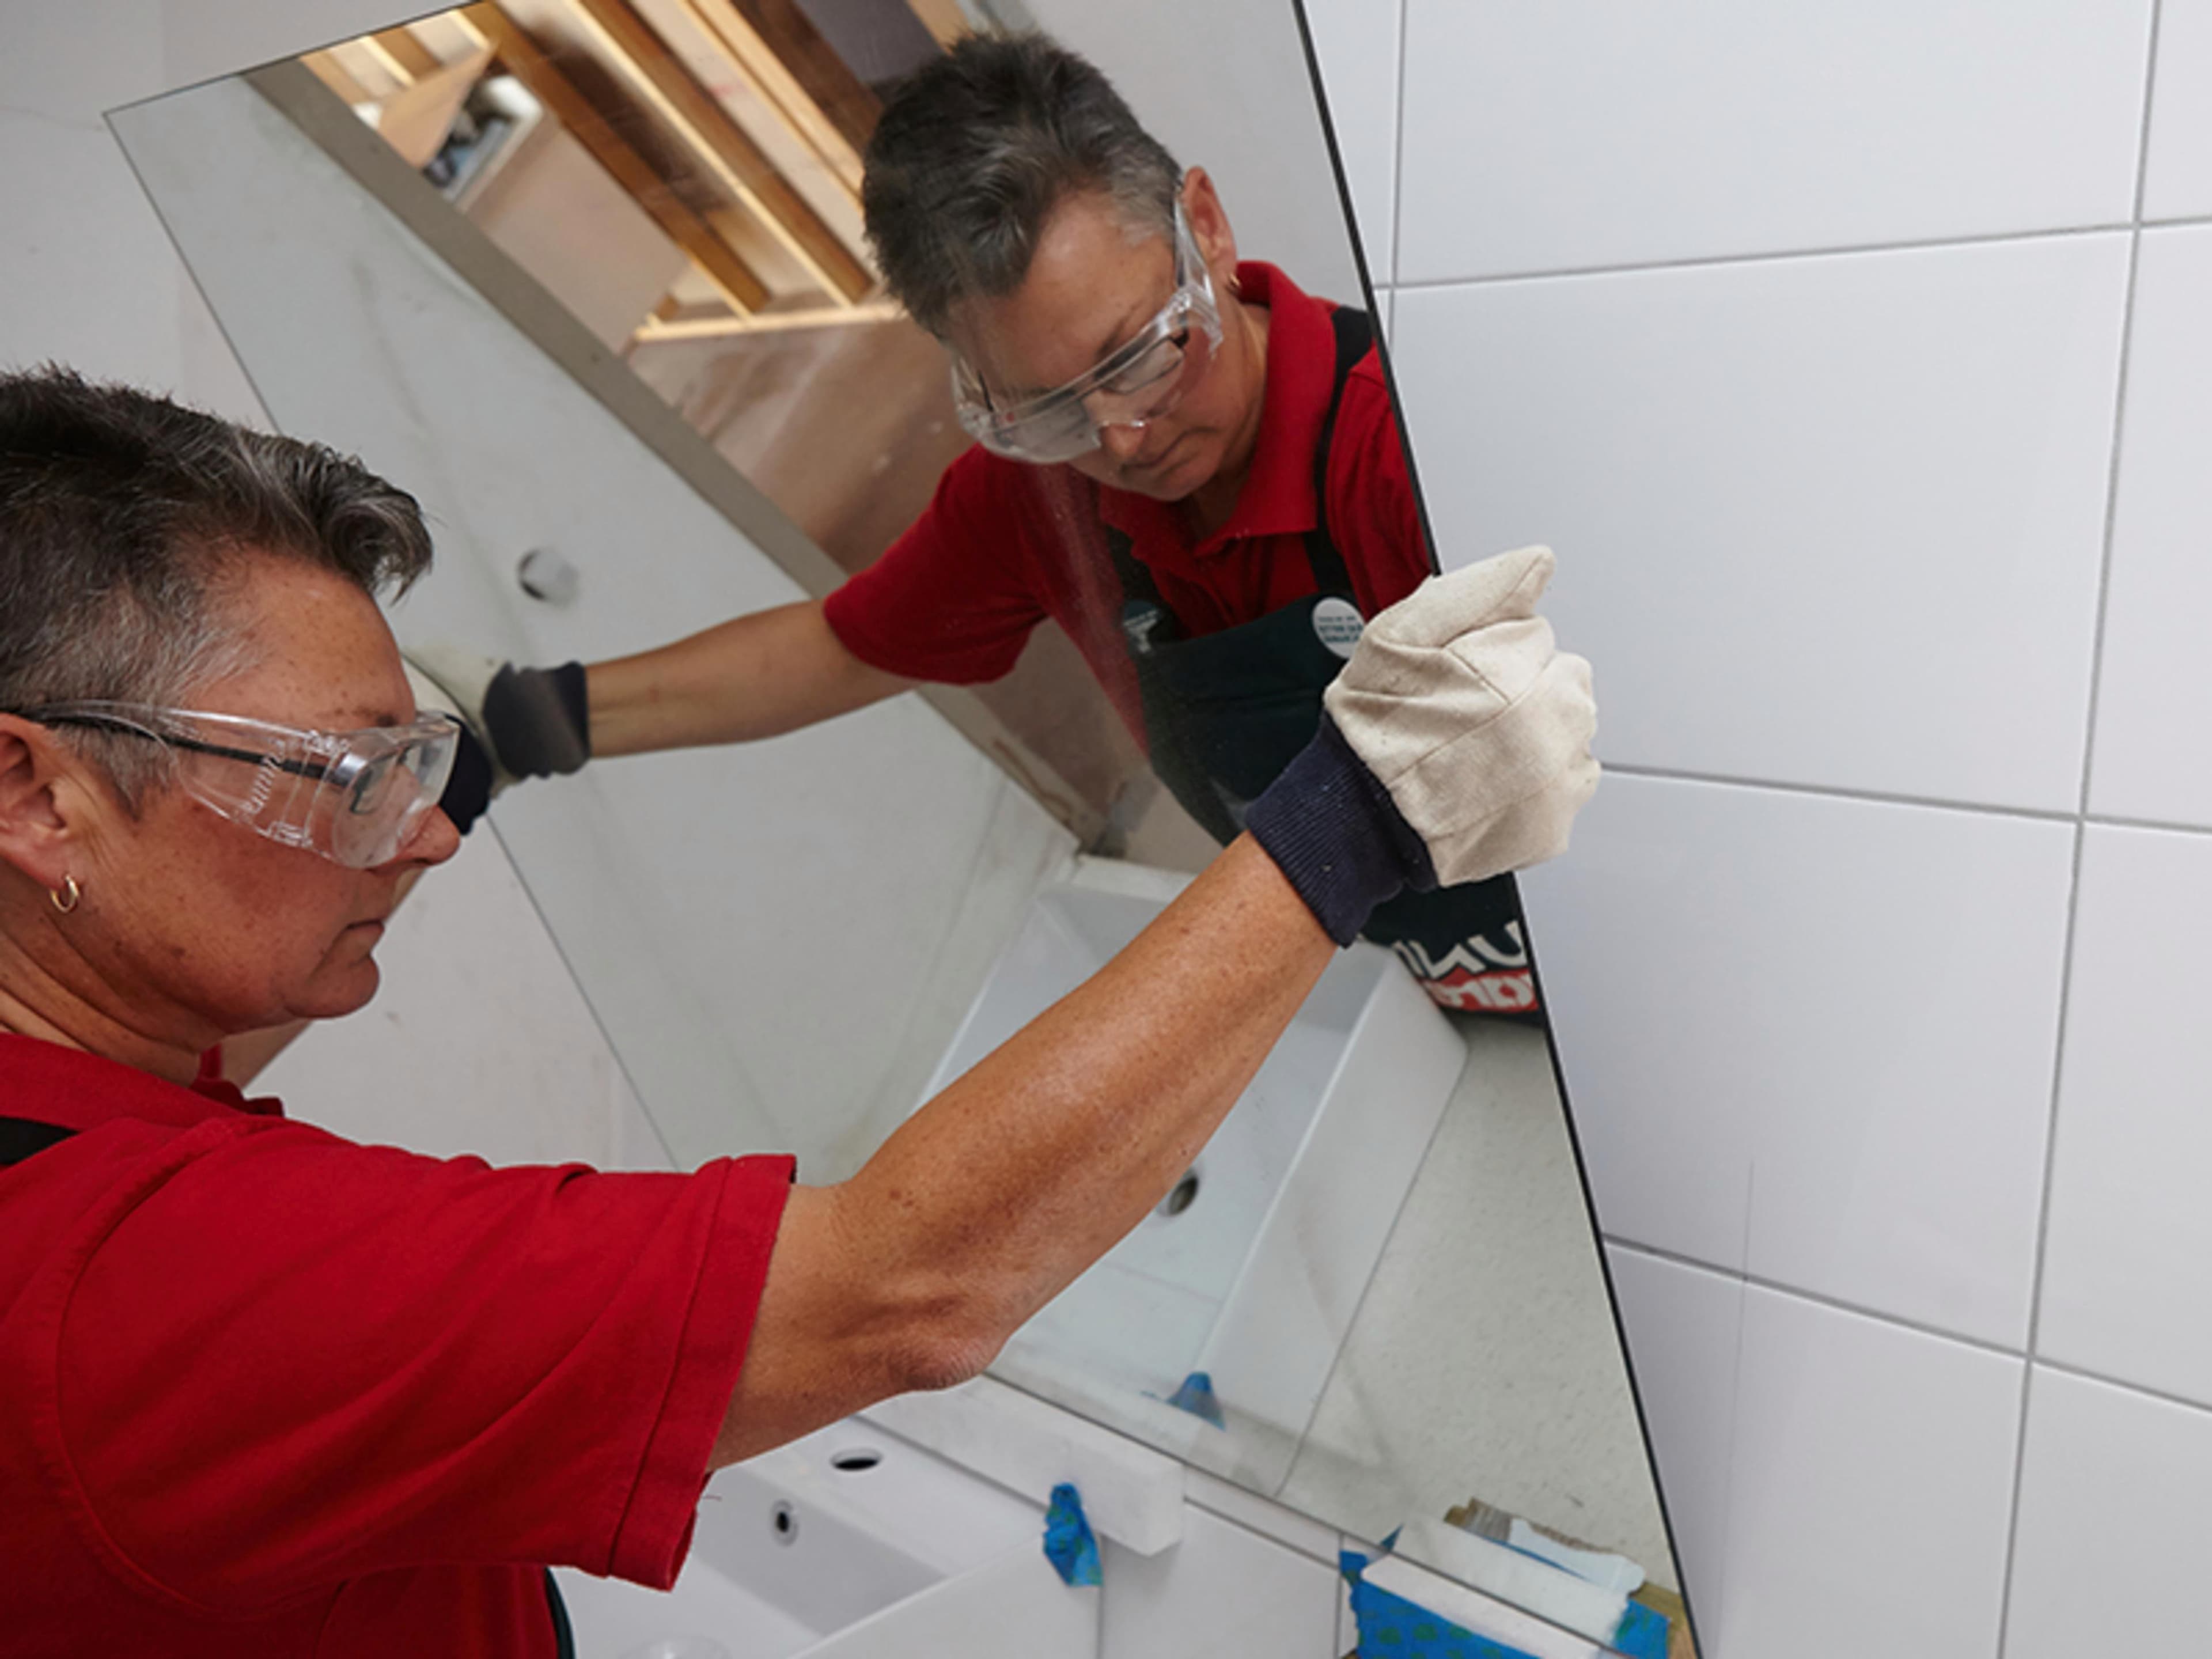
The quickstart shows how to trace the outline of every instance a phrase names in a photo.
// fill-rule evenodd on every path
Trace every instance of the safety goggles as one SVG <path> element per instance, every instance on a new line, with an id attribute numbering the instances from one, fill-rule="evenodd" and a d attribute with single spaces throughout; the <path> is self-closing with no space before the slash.
<path id="1" fill-rule="evenodd" d="M 349 869 L 369 869 L 393 860 L 428 811 L 438 805 L 453 766 L 461 728 L 447 715 L 430 715 L 407 725 L 334 733 L 295 728 L 240 717 L 117 702 L 82 700 L 25 711 L 22 717 L 49 726 L 76 726 L 152 739 L 169 748 L 180 762 L 179 782 L 191 795 L 221 815 L 281 844 L 311 850 Z"/>
<path id="2" fill-rule="evenodd" d="M 1133 337 L 1079 378 L 1051 390 L 1004 404 L 995 404 L 979 372 L 956 351 L 951 361 L 954 396 L 961 423 L 985 448 L 1007 458 L 1039 465 L 1069 461 L 1098 447 L 1100 428 L 1112 425 L 1139 428 L 1168 415 L 1200 376 L 1222 341 L 1222 326 L 1211 279 L 1178 203 L 1175 210 L 1176 291 L 1163 309 Z"/>

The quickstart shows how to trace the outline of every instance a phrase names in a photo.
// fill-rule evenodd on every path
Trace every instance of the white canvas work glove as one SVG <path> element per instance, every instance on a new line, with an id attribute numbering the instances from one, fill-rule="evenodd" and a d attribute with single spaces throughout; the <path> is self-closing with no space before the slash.
<path id="1" fill-rule="evenodd" d="M 1324 696 L 1325 721 L 1315 741 L 1252 807 L 1246 823 L 1340 944 L 1356 936 L 1373 907 L 1402 890 L 1462 884 L 1540 862 L 1565 850 L 1571 818 L 1595 790 L 1600 769 L 1589 748 L 1596 726 L 1589 663 L 1556 649 L 1550 625 L 1534 612 L 1555 562 L 1547 548 L 1511 551 L 1430 581 L 1368 623 L 1351 660 Z"/>
<path id="2" fill-rule="evenodd" d="M 1324 708 L 1425 845 L 1441 884 L 1460 884 L 1542 862 L 1566 850 L 1572 818 L 1597 787 L 1600 769 L 1589 749 L 1597 721 L 1589 662 L 1556 649 L 1551 624 L 1534 611 L 1555 568 L 1552 551 L 1540 545 L 1505 553 L 1429 582 L 1368 624 L 1352 661 L 1324 695 Z"/>

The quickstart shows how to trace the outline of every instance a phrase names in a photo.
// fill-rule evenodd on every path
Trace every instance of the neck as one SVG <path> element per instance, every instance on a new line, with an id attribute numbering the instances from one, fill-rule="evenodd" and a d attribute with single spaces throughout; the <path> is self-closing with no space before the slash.
<path id="1" fill-rule="evenodd" d="M 1238 370 L 1249 383 L 1244 414 L 1221 466 L 1188 498 L 1195 528 L 1204 537 L 1227 522 L 1253 465 L 1265 410 L 1269 313 L 1267 308 L 1237 299 L 1224 318 L 1224 343 L 1235 338 Z"/>
<path id="2" fill-rule="evenodd" d="M 153 1036 L 113 1016 L 82 988 L 88 968 L 80 956 L 52 939 L 52 930 L 38 921 L 19 930 L 9 917 L 0 924 L 0 1030 L 99 1055 L 175 1082 L 189 1083 L 198 1075 L 199 1054 L 208 1043 L 194 1046 L 194 1038 Z"/>

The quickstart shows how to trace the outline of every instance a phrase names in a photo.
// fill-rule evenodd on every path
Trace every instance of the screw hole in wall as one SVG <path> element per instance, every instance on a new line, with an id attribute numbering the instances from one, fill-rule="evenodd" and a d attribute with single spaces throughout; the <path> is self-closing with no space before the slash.
<path id="1" fill-rule="evenodd" d="M 1173 1218 L 1180 1215 L 1188 1209 L 1197 1198 L 1200 1183 L 1199 1175 L 1195 1168 L 1187 1171 L 1158 1206 L 1157 1212 L 1165 1218 Z"/>
<path id="2" fill-rule="evenodd" d="M 771 1530 L 779 1543 L 787 1545 L 796 1542 L 799 1532 L 799 1518 L 792 1505 L 787 1501 L 777 1501 L 771 1509 Z"/>

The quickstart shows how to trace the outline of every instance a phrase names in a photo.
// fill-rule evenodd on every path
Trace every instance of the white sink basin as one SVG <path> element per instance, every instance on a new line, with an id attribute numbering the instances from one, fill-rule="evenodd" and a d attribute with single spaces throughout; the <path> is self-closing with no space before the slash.
<path id="1" fill-rule="evenodd" d="M 1018 1334 L 994 1369 L 1005 1379 L 1249 1486 L 1272 1492 L 1286 1474 L 1390 1230 L 1467 1058 L 1463 1042 L 1387 951 L 1360 945 L 1336 960 L 1174 1195 Z M 996 965 L 927 1089 L 932 1096 L 1102 966 L 1187 885 L 1187 876 L 1117 861 L 1082 859 L 1070 878 L 1044 889 Z M 1210 1376 L 1222 1425 L 1166 1403 L 1194 1372 Z"/>
<path id="2" fill-rule="evenodd" d="M 664 1594 L 566 1569 L 556 1570 L 583 1659 L 888 1659 L 932 1650 L 936 1632 L 964 1632 L 958 1651 L 984 1659 L 1088 1659 L 1097 1644 L 1097 1595 L 1064 1587 L 1042 1553 L 1043 1510 L 866 1423 L 846 1421 L 714 1475 L 705 1491 L 690 1554 L 673 1590 Z M 1000 1647 L 994 1629 L 1013 1638 Z"/>

